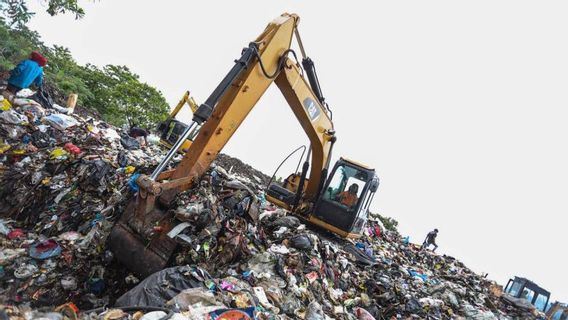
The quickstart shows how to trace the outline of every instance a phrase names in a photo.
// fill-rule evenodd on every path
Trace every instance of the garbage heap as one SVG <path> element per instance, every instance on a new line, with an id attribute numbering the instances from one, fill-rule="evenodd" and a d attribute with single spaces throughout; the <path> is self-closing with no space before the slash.
<path id="1" fill-rule="evenodd" d="M 0 218 L 0 318 L 87 319 L 366 319 L 535 319 L 541 315 L 529 304 L 502 294 L 501 287 L 470 270 L 455 258 L 425 251 L 383 227 L 379 221 L 370 221 L 362 237 L 355 241 L 344 240 L 306 225 L 302 220 L 266 202 L 263 193 L 266 176 L 230 157 L 220 157 L 194 188 L 179 195 L 170 213 L 176 225 L 171 235 L 180 246 L 169 267 L 144 279 L 121 267 L 107 248 L 106 239 L 113 224 L 136 187 L 132 174 L 150 172 L 163 153 L 155 144 L 143 149 L 120 130 L 94 119 L 84 119 L 22 99 L 16 106 L 4 106 L 0 116 L 0 171 Z"/>
<path id="2" fill-rule="evenodd" d="M 298 218 L 264 200 L 261 186 L 250 184 L 255 180 L 229 173 L 220 165 L 213 165 L 196 188 L 180 195 L 173 215 L 179 224 L 173 235 L 180 245 L 180 251 L 174 256 L 175 266 L 154 274 L 117 299 L 115 307 L 144 306 L 171 307 L 191 319 L 233 319 L 229 315 L 236 314 L 245 319 L 394 319 L 398 318 L 437 319 L 463 318 L 472 319 L 531 319 L 541 315 L 526 301 L 502 298 L 502 288 L 472 271 L 455 258 L 426 251 L 400 237 L 398 233 L 386 230 L 379 221 L 370 221 L 361 240 L 347 241 L 306 225 Z"/>
<path id="3" fill-rule="evenodd" d="M 12 104 L 0 97 L 0 303 L 29 303 L 33 306 L 52 305 L 79 297 L 97 300 L 95 296 L 88 296 L 83 293 L 99 293 L 105 285 L 102 279 L 105 270 L 103 262 L 109 259 L 104 250 L 106 235 L 113 223 L 114 216 L 125 200 L 132 195 L 127 183 L 134 172 L 149 172 L 161 159 L 163 151 L 156 144 L 150 143 L 143 150 L 138 140 L 131 138 L 122 130 L 92 118 L 83 118 L 71 113 L 72 110 L 45 101 L 29 90 L 22 90 Z M 88 290 L 83 290 L 82 285 L 90 286 Z"/>

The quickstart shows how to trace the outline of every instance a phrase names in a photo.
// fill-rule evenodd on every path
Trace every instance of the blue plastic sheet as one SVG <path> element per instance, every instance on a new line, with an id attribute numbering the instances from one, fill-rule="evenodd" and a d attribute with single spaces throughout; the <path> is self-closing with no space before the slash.
<path id="1" fill-rule="evenodd" d="M 413 270 L 408 270 L 410 276 L 422 279 L 423 281 L 427 281 L 428 280 L 428 276 L 424 274 L 417 272 Z"/>

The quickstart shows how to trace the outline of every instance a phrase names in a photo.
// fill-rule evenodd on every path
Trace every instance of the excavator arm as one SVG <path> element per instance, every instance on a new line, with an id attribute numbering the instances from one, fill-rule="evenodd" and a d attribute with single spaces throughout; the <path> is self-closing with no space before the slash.
<path id="1" fill-rule="evenodd" d="M 308 166 L 306 162 L 298 194 L 298 203 L 313 203 L 317 198 L 326 176 L 332 146 L 335 141 L 335 132 L 329 115 L 320 102 L 321 92 L 316 96 L 302 75 L 302 70 L 296 62 L 289 58 L 291 41 L 297 29 L 299 17 L 293 14 L 284 14 L 269 24 L 262 34 L 243 51 L 241 57 L 209 97 L 194 113 L 193 121 L 156 169 L 151 176 L 141 175 L 137 181 L 140 191 L 127 207 L 119 222 L 114 228 L 110 238 L 111 248 L 119 259 L 131 269 L 145 275 L 161 269 L 166 263 L 175 247 L 173 240 L 167 237 L 167 233 L 172 227 L 172 220 L 166 213 L 168 208 L 178 193 L 192 187 L 205 172 L 271 84 L 275 81 L 310 140 L 311 168 L 309 179 L 306 178 Z M 200 126 L 199 133 L 191 146 L 175 169 L 163 171 L 182 143 Z"/>
<path id="2" fill-rule="evenodd" d="M 334 137 L 333 123 L 302 75 L 300 66 L 287 56 L 290 51 L 290 46 L 299 18 L 295 15 L 284 14 L 272 22 L 260 36 L 245 49 L 241 58 L 236 63 L 236 67 L 241 69 L 239 73 L 230 72 L 217 88 L 209 99 L 195 112 L 194 123 L 199 124 L 205 122 L 201 128 L 199 134 L 181 162 L 174 170 L 162 173 L 155 171 L 154 178 L 158 181 L 166 179 L 171 180 L 159 186 L 161 190 L 167 190 L 162 196 L 162 201 L 166 204 L 173 200 L 178 192 L 188 188 L 205 172 L 270 85 L 275 81 L 310 140 L 312 164 L 310 178 L 306 183 L 304 198 L 315 200 L 322 178 L 322 174 L 329 164 L 329 153 Z M 148 179 L 141 176 L 141 180 Z M 150 183 L 146 180 L 145 185 Z"/>
<path id="3" fill-rule="evenodd" d="M 316 201 L 321 188 L 322 182 L 325 181 L 331 155 L 331 148 L 336 139 L 333 124 L 328 114 L 316 97 L 303 76 L 302 76 L 300 67 L 291 60 L 287 58 L 283 69 L 275 81 L 308 137 L 310 141 L 311 167 L 310 175 L 305 188 L 305 193 L 302 200 L 310 202 Z M 300 190 L 304 189 L 300 185 Z"/>

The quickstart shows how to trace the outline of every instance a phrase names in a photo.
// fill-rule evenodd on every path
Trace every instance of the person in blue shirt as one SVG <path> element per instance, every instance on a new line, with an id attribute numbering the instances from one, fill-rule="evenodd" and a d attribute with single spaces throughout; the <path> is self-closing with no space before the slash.
<path id="1" fill-rule="evenodd" d="M 12 101 L 14 96 L 21 90 L 29 87 L 33 84 L 38 88 L 42 88 L 44 74 L 43 69 L 47 64 L 47 59 L 38 52 L 34 51 L 31 54 L 30 58 L 22 61 L 12 70 L 8 81 L 8 85 L 6 89 L 3 93 L 4 97 L 10 101 Z"/>

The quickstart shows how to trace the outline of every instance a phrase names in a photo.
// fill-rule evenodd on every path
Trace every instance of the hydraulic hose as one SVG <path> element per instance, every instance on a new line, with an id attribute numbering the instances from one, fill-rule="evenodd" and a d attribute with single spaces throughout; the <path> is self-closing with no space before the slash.
<path id="1" fill-rule="evenodd" d="M 283 164 L 294 154 L 298 151 L 303 148 L 304 150 L 302 154 L 302 158 L 307 146 L 303 145 L 302 145 L 290 153 L 279 165 L 274 172 L 267 185 L 265 189 L 269 189 L 268 188 L 272 182 L 276 174 Z"/>
<path id="2" fill-rule="evenodd" d="M 259 64 L 264 75 L 266 77 L 269 79 L 274 80 L 278 75 L 283 68 L 285 61 L 285 57 L 289 54 L 287 53 L 292 53 L 292 54 L 297 62 L 298 60 L 295 52 L 291 49 L 287 49 L 279 58 L 278 64 L 276 70 L 271 74 L 268 73 L 265 67 L 260 55 L 256 49 L 254 53 L 259 62 Z"/>

